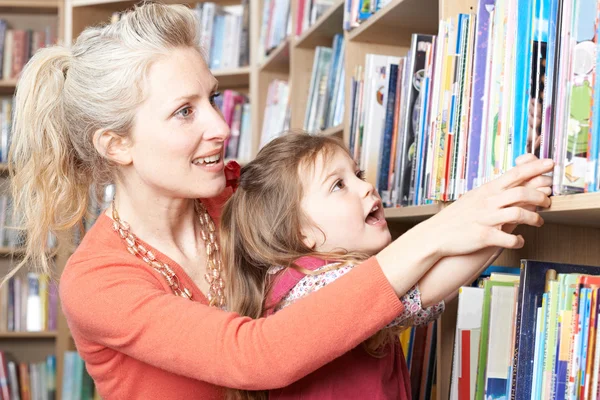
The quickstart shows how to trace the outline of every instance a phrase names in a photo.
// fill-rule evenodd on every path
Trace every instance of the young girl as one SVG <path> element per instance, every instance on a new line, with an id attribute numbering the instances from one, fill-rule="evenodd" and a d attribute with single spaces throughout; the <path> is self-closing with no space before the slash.
<path id="1" fill-rule="evenodd" d="M 306 296 L 310 295 L 347 273 L 359 262 L 375 254 L 389 244 L 391 240 L 380 197 L 371 184 L 363 180 L 362 174 L 341 142 L 337 138 L 302 134 L 289 134 L 273 141 L 264 147 L 255 159 L 242 169 L 239 188 L 224 208 L 221 224 L 221 235 L 225 264 L 230 267 L 228 302 L 232 311 L 255 318 L 275 313 Z M 268 397 L 272 399 L 411 399 L 409 376 L 397 335 L 402 326 L 425 324 L 435 319 L 444 309 L 444 300 L 427 307 L 422 304 L 418 284 L 401 298 L 405 310 L 388 327 L 357 347 L 311 374 L 284 388 L 270 391 Z M 266 392 L 238 392 L 231 394 L 249 398 L 267 398 Z"/>

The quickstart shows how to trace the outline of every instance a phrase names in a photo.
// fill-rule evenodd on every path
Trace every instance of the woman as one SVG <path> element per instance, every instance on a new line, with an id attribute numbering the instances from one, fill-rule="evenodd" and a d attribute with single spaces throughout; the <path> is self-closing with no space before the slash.
<path id="1" fill-rule="evenodd" d="M 213 102 L 217 94 L 217 82 L 207 68 L 199 50 L 195 16 L 187 7 L 147 4 L 136 8 L 115 25 L 85 29 L 71 50 L 59 46 L 39 51 L 24 69 L 17 92 L 12 151 L 10 161 L 15 205 L 23 214 L 27 238 L 26 261 L 47 267 L 44 250 L 48 232 L 65 233 L 80 222 L 86 209 L 89 187 L 100 189 L 112 181 L 116 187 L 114 203 L 95 223 L 65 267 L 60 284 L 61 303 L 79 351 L 103 399 L 140 399 L 223 398 L 223 386 L 250 390 L 276 388 L 290 384 L 358 345 L 403 312 L 399 297 L 419 283 L 424 306 L 449 295 L 490 260 L 498 247 L 513 248 L 523 246 L 523 238 L 508 233 L 510 222 L 539 226 L 542 220 L 531 208 L 549 206 L 548 179 L 540 175 L 552 169 L 551 163 L 528 159 L 505 176 L 469 194 L 432 219 L 416 227 L 327 288 L 265 320 L 254 320 L 221 310 L 225 305 L 218 244 L 215 233 L 222 205 L 232 193 L 238 169 L 223 164 L 223 144 L 230 132 Z"/>

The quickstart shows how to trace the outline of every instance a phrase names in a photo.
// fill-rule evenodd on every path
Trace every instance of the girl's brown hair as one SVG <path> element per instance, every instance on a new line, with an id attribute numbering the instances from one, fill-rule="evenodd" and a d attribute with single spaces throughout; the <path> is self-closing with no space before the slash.
<path id="1" fill-rule="evenodd" d="M 221 218 L 220 240 L 222 245 L 222 254 L 227 276 L 227 303 L 230 310 L 254 318 L 261 318 L 267 309 L 275 305 L 267 303 L 270 291 L 268 271 L 272 266 L 281 266 L 298 270 L 306 274 L 314 274 L 294 264 L 297 259 L 306 256 L 312 256 L 338 263 L 335 268 L 367 259 L 367 255 L 347 252 L 333 253 L 318 253 L 304 244 L 301 228 L 313 223 L 300 206 L 304 194 L 301 182 L 301 174 L 312 173 L 316 160 L 322 156 L 324 162 L 339 150 L 350 156 L 342 141 L 335 137 L 291 132 L 272 141 L 262 149 L 254 160 L 242 168 L 238 189 L 225 205 Z M 374 356 L 381 355 L 381 350 L 395 332 L 388 329 L 380 332 L 366 342 L 366 349 Z M 267 393 L 230 390 L 229 397 L 236 399 L 267 399 Z"/>

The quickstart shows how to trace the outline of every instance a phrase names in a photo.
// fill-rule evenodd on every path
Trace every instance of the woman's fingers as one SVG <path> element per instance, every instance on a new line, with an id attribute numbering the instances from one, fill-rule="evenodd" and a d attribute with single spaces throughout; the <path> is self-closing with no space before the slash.
<path id="1" fill-rule="evenodd" d="M 531 153 L 526 153 L 516 158 L 515 163 L 517 166 L 520 165 L 537 160 L 539 159 L 533 154 Z"/>
<path id="2" fill-rule="evenodd" d="M 552 177 L 550 177 L 545 175 L 541 175 L 532 179 L 524 185 L 528 186 L 526 187 L 536 188 L 540 188 L 544 187 L 551 188 L 553 180 Z"/>
<path id="3" fill-rule="evenodd" d="M 506 190 L 499 194 L 492 200 L 491 205 L 496 208 L 502 208 L 512 206 L 516 204 L 528 205 L 532 205 L 546 208 L 550 206 L 551 202 L 550 198 L 546 194 L 539 190 L 527 187 L 520 186 Z"/>
<path id="4" fill-rule="evenodd" d="M 489 215 L 485 221 L 486 225 L 493 226 L 499 226 L 507 224 L 528 225 L 536 227 L 542 226 L 544 222 L 542 217 L 537 212 L 526 210 L 520 207 L 515 206 L 501 209 Z"/>
<path id="5" fill-rule="evenodd" d="M 546 173 L 552 171 L 554 163 L 551 159 L 546 159 L 544 160 L 536 160 L 519 165 L 511 169 L 500 177 L 490 183 L 494 189 L 500 190 L 504 190 L 518 186 L 538 176 Z"/>
<path id="6" fill-rule="evenodd" d="M 524 247 L 524 238 L 520 235 L 515 235 L 504 232 L 499 229 L 490 228 L 487 235 L 486 239 L 488 247 L 500 247 L 510 249 L 516 249 Z"/>

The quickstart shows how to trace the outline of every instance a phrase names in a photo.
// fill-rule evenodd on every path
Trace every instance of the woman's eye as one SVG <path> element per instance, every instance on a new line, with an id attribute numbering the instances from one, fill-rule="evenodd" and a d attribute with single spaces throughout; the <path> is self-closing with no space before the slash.
<path id="1" fill-rule="evenodd" d="M 334 192 L 343 189 L 345 186 L 343 180 L 340 180 L 336 181 L 332 188 L 332 192 Z"/>
<path id="2" fill-rule="evenodd" d="M 210 103 L 214 106 L 216 106 L 216 98 L 220 96 L 222 94 L 219 92 L 214 92 L 210 97 Z"/>
<path id="3" fill-rule="evenodd" d="M 193 114 L 193 110 L 192 107 L 188 106 L 187 106 L 177 111 L 176 115 L 181 117 L 183 118 L 187 118 Z"/>
<path id="4" fill-rule="evenodd" d="M 365 179 L 365 172 L 364 170 L 360 170 L 356 172 L 356 176 L 360 179 L 364 181 Z"/>

